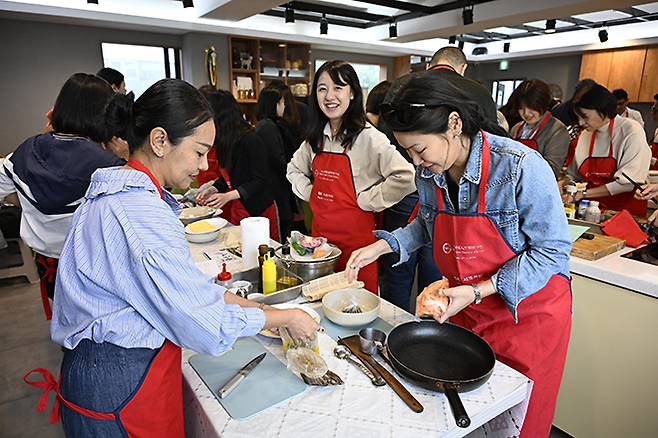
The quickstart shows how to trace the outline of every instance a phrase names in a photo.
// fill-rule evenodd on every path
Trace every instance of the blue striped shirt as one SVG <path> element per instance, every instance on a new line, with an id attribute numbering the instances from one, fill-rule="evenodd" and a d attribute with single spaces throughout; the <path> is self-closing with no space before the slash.
<path id="1" fill-rule="evenodd" d="M 264 312 L 257 308 L 243 308 L 236 304 L 227 304 L 224 300 L 225 289 L 215 284 L 213 278 L 202 273 L 195 267 L 179 219 L 180 205 L 166 190 L 162 201 L 153 182 L 143 172 L 115 167 L 94 172 L 85 200 L 75 213 L 61 255 L 56 284 L 51 334 L 54 341 L 68 348 L 75 348 L 82 339 L 90 339 L 98 343 L 107 342 L 127 348 L 134 347 L 158 348 L 168 339 L 179 346 L 190 348 L 202 354 L 219 355 L 226 351 L 239 336 L 252 336 L 261 330 L 265 322 Z"/>

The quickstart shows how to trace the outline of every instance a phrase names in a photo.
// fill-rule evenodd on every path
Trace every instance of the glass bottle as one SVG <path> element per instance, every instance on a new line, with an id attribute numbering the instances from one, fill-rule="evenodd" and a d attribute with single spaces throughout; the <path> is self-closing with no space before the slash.
<path id="1" fill-rule="evenodd" d="M 277 280 L 277 291 L 287 289 L 297 285 L 297 278 L 296 274 L 297 266 L 294 260 L 291 255 L 291 250 L 289 246 L 284 246 L 281 248 L 282 258 L 282 262 L 284 266 L 284 270 L 283 274 Z"/>

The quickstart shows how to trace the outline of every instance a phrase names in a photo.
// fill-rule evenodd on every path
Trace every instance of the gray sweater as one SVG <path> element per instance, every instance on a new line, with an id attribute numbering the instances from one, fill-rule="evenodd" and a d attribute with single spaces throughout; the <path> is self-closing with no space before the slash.
<path id="1" fill-rule="evenodd" d="M 570 137 L 565 125 L 552 115 L 535 137 L 537 144 L 537 150 L 549 164 L 557 179 L 557 177 L 565 162 L 570 141 Z M 523 122 L 519 122 L 510 129 L 510 134 L 512 138 L 516 138 L 516 135 Z M 522 134 L 521 138 L 525 138 Z"/>

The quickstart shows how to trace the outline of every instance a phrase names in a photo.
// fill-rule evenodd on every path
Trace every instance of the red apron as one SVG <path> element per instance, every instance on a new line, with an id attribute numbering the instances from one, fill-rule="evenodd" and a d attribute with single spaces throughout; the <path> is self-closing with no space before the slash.
<path id="1" fill-rule="evenodd" d="M 42 302 L 47 320 L 51 320 L 52 316 L 52 311 L 49 300 L 48 289 L 50 287 L 54 288 L 55 278 L 59 259 L 49 257 L 45 257 L 41 254 L 37 254 L 36 261 L 39 265 L 43 266 L 46 270 L 44 274 L 40 279 L 40 287 Z"/>
<path id="2" fill-rule="evenodd" d="M 655 134 L 651 147 L 652 153 L 652 157 L 658 159 L 658 133 L 656 136 Z M 650 165 L 650 170 L 658 170 L 658 163 Z"/>
<path id="3" fill-rule="evenodd" d="M 220 175 L 219 165 L 216 154 L 216 150 L 213 146 L 209 151 L 207 155 L 208 168 L 206 171 L 200 170 L 197 179 L 198 187 L 202 186 L 205 183 L 217 179 Z"/>
<path id="4" fill-rule="evenodd" d="M 220 216 L 225 218 L 234 225 L 239 226 L 241 220 L 251 216 L 239 200 L 231 200 L 223 206 L 223 211 Z M 270 226 L 270 238 L 277 241 L 279 240 L 278 235 L 278 224 L 276 206 L 274 203 L 259 216 L 268 218 Z M 228 191 L 233 190 L 228 172 L 224 168 L 220 167 L 219 169 L 221 174 L 228 186 Z"/>
<path id="5" fill-rule="evenodd" d="M 319 236 L 327 238 L 328 242 L 336 245 L 341 249 L 342 253 L 335 266 L 335 272 L 343 271 L 351 254 L 355 250 L 374 243 L 376 239 L 372 232 L 375 228 L 375 213 L 360 209 L 357 201 L 350 159 L 346 153 L 323 152 L 321 145 L 321 150 L 315 157 L 312 164 L 314 180 L 309 203 L 313 213 L 312 236 Z M 366 289 L 377 294 L 377 263 L 372 263 L 359 270 L 358 279 L 364 282 Z"/>
<path id="6" fill-rule="evenodd" d="M 535 139 L 536 136 L 548 120 L 550 117 L 550 112 L 547 112 L 539 125 L 532 133 L 528 139 L 519 139 L 520 135 L 525 122 L 520 125 L 516 135 L 515 140 L 527 146 L 536 151 L 538 150 L 537 143 Z"/>
<path id="7" fill-rule="evenodd" d="M 181 348 L 167 340 L 145 373 L 143 378 L 126 402 L 111 413 L 101 413 L 83 408 L 64 399 L 60 392 L 59 383 L 47 369 L 40 368 L 30 371 L 23 380 L 30 385 L 45 390 L 38 403 L 37 412 L 46 412 L 47 401 L 50 390 L 55 390 L 57 397 L 50 418 L 50 424 L 60 422 L 60 402 L 70 409 L 84 416 L 101 420 L 117 421 L 130 438 L 184 437 L 184 426 L 182 392 Z M 28 381 L 28 376 L 34 372 L 40 372 L 46 381 Z"/>
<path id="8" fill-rule="evenodd" d="M 612 136 L 614 124 L 614 118 L 610 122 L 610 134 L 611 138 L 609 151 L 609 155 L 604 157 L 593 157 L 592 154 L 597 132 L 595 130 L 592 134 L 588 157 L 583 161 L 578 170 L 579 175 L 588 183 L 586 188 L 590 189 L 604 185 L 615 180 L 615 174 L 617 170 L 617 162 L 613 155 Z M 645 217 L 647 208 L 647 201 L 638 200 L 634 198 L 635 189 L 628 192 L 620 193 L 616 195 L 594 198 L 602 204 L 608 209 L 618 211 L 626 209 L 633 215 Z"/>
<path id="9" fill-rule="evenodd" d="M 449 320 L 454 323 L 469 329 L 481 336 L 491 345 L 500 361 L 524 374 L 535 382 L 521 436 L 526 437 L 548 437 L 551 428 L 557 396 L 566 358 L 571 325 L 571 301 L 569 280 L 561 275 L 553 275 L 542 289 L 523 300 L 518 307 L 519 323 L 516 322 L 500 295 L 496 294 L 484 298 L 480 304 L 468 306 Z M 486 213 L 485 200 L 489 166 L 489 144 L 483 132 L 482 174 L 479 189 L 478 214 L 453 214 L 443 211 L 443 192 L 437 185 L 437 205 L 439 209 L 434 226 L 434 258 L 442 273 L 449 281 L 451 287 L 485 281 L 498 271 L 502 265 L 516 255 L 500 233 L 496 225 Z"/>
<path id="10" fill-rule="evenodd" d="M 184 437 L 184 427 L 182 391 L 181 348 L 167 340 L 145 373 L 141 382 L 124 404 L 111 413 L 101 413 L 83 408 L 64 399 L 60 393 L 59 384 L 48 370 L 40 368 L 30 371 L 23 380 L 30 385 L 47 390 L 41 396 L 36 412 L 45 412 L 49 391 L 55 390 L 57 397 L 50 419 L 51 424 L 60 421 L 59 402 L 78 413 L 95 419 L 117 421 L 125 430 L 130 438 Z M 160 184 L 146 167 L 134 158 L 130 158 L 127 164 L 135 169 L 146 173 L 156 186 L 162 199 L 162 190 Z M 27 377 L 34 371 L 41 373 L 44 377 L 44 382 L 27 381 Z"/>

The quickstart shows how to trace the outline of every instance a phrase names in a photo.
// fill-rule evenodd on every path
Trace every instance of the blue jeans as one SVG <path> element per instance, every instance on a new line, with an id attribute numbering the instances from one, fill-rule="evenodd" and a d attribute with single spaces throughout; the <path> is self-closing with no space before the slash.
<path id="1" fill-rule="evenodd" d="M 424 246 L 411 254 L 408 261 L 396 267 L 392 267 L 399 259 L 399 254 L 391 253 L 382 256 L 383 266 L 379 271 L 379 287 L 382 298 L 408 311 L 416 268 L 418 265 L 418 286 L 420 291 L 433 282 L 440 280 L 442 276 L 433 258 L 433 245 Z M 406 226 L 410 216 L 419 199 L 418 193 L 414 192 L 406 197 L 397 204 L 384 211 L 382 222 L 382 230 L 391 231 Z"/>
<path id="2" fill-rule="evenodd" d="M 129 398 L 139 383 L 159 349 L 137 348 L 124 348 L 106 342 L 101 345 L 85 338 L 74 350 L 67 350 L 64 355 L 61 370 L 61 391 L 63 398 L 83 408 L 104 413 L 113 412 Z M 67 437 L 127 437 L 122 427 L 115 421 L 94 419 L 74 412 L 62 404 L 61 409 L 62 426 Z"/>

